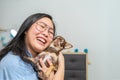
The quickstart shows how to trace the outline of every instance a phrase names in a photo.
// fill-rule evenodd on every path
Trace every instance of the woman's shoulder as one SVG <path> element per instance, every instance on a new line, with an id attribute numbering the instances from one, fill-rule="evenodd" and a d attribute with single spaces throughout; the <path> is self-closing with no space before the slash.
<path id="1" fill-rule="evenodd" d="M 4 66 L 8 67 L 12 67 L 13 65 L 17 65 L 20 60 L 20 57 L 16 55 L 13 54 L 13 52 L 8 52 L 8 54 L 2 58 L 2 60 L 0 62 L 0 66 L 3 67 L 1 66 L 6 67 Z"/>
<path id="2" fill-rule="evenodd" d="M 0 62 L 0 74 L 1 72 L 0 76 L 0 80 L 1 80 L 1 76 L 2 78 L 6 77 L 6 80 L 8 76 L 8 80 L 10 77 L 11 80 L 15 79 L 16 80 L 37 80 L 36 72 L 34 71 L 31 65 L 24 62 L 18 55 L 14 55 L 13 52 L 9 52 L 6 56 L 4 56 Z M 18 77 L 19 75 L 19 79 Z"/>

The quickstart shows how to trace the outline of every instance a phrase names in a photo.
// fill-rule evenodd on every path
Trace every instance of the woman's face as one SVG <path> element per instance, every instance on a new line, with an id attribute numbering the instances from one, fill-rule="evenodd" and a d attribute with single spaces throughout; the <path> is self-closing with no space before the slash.
<path id="1" fill-rule="evenodd" d="M 49 18 L 45 17 L 43 18 L 42 18 L 37 21 L 30 27 L 28 31 L 25 32 L 25 41 L 27 48 L 31 53 L 33 56 L 34 58 L 37 54 L 38 53 L 42 51 L 46 48 L 47 48 L 49 44 L 50 44 L 53 39 L 54 35 L 53 37 L 54 31 L 53 24 L 51 20 Z"/>

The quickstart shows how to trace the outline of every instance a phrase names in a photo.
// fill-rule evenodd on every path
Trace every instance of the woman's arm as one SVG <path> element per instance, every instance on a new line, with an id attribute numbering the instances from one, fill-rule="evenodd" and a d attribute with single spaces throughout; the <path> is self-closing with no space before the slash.
<path id="1" fill-rule="evenodd" d="M 64 64 L 65 66 L 64 57 L 62 53 L 59 54 L 58 63 L 59 63 L 57 72 L 55 74 L 53 80 L 64 80 L 64 74 L 65 68 Z"/>

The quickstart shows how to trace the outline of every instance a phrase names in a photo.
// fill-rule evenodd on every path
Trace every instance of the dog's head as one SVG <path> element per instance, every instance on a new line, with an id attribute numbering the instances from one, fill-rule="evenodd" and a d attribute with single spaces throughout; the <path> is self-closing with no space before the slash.
<path id="1" fill-rule="evenodd" d="M 50 46 L 51 47 L 52 47 L 58 51 L 60 51 L 64 49 L 67 49 L 72 48 L 72 45 L 65 40 L 62 36 L 57 36 L 57 38 L 56 36 Z"/>

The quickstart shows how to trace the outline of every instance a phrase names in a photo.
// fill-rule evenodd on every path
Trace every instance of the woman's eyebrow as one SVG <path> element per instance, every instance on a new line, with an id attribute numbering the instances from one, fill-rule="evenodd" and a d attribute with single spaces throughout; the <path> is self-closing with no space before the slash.
<path id="1" fill-rule="evenodd" d="M 54 29 L 52 27 L 41 21 L 41 23 L 45 24 L 44 25 L 49 27 L 49 29 Z"/>

